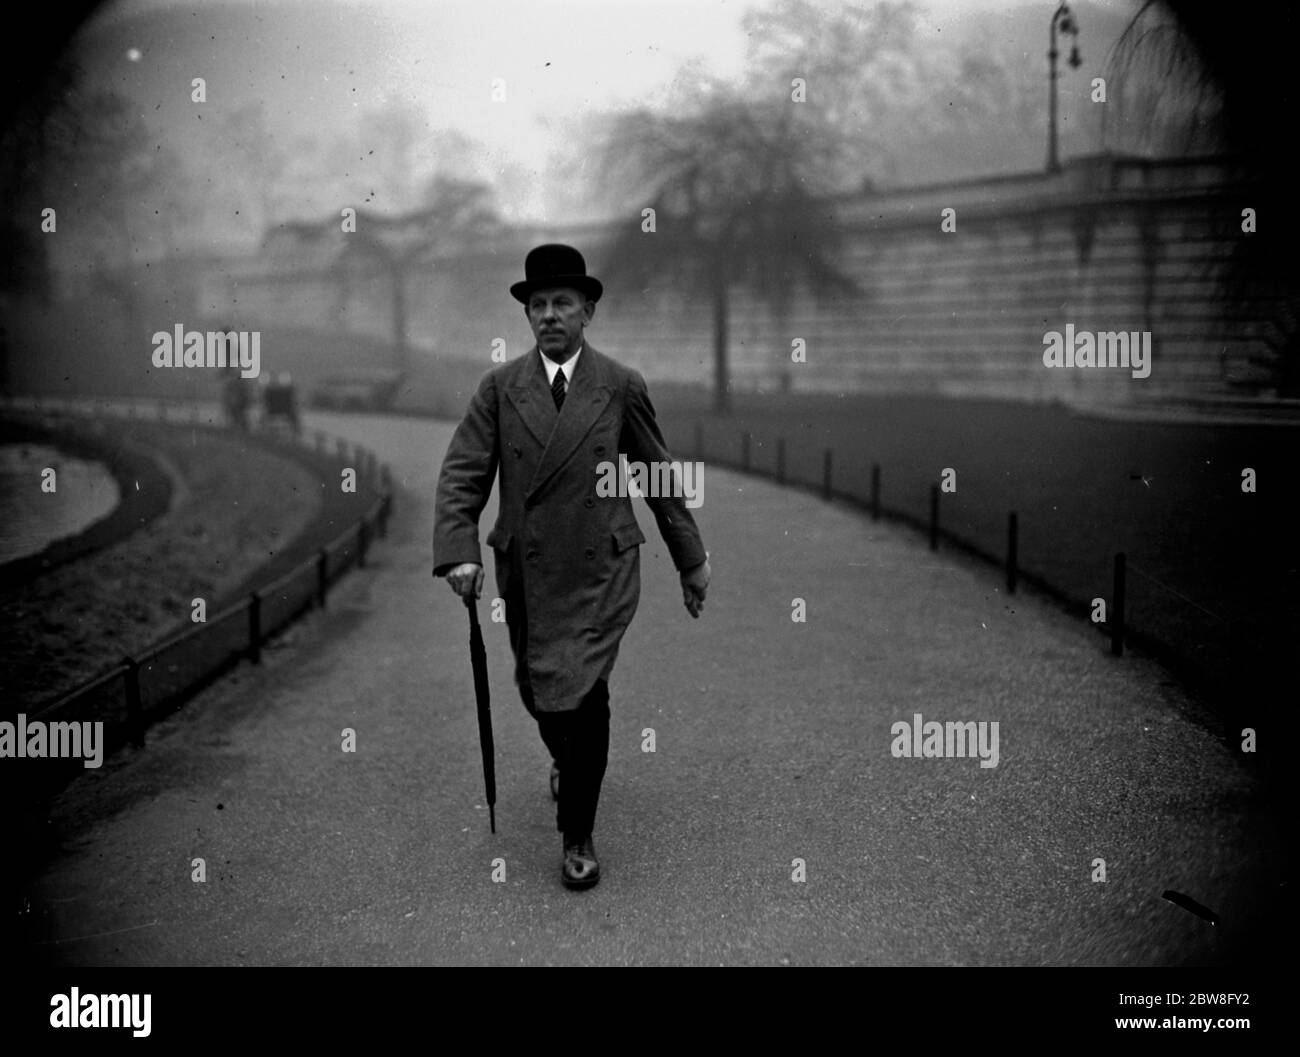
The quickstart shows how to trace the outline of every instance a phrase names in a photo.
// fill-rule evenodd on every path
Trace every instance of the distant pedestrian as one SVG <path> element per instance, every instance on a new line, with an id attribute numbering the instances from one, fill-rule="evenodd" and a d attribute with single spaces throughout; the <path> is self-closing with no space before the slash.
<path id="1" fill-rule="evenodd" d="M 301 425 L 297 406 L 296 395 L 291 376 L 288 372 L 282 372 L 273 380 L 264 375 L 263 400 L 263 424 L 269 424 L 276 419 L 282 419 L 287 423 L 295 438 L 301 434 Z"/>
<path id="2" fill-rule="evenodd" d="M 249 428 L 248 419 L 248 409 L 251 403 L 251 397 L 247 382 L 241 375 L 239 365 L 235 364 L 225 369 L 225 376 L 222 382 L 222 403 L 224 415 L 229 426 L 241 432 L 247 432 Z"/>

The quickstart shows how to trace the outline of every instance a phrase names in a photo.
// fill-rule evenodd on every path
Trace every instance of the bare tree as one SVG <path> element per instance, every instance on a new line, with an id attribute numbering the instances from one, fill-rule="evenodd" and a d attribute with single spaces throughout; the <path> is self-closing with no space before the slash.
<path id="1" fill-rule="evenodd" d="M 1222 89 L 1198 55 L 1196 47 L 1177 17 L 1168 9 L 1149 0 L 1141 6 L 1123 32 L 1108 60 L 1109 83 L 1112 87 L 1108 106 L 1103 109 L 1103 142 L 1109 149 L 1154 157 L 1218 153 L 1224 149 L 1224 102 Z"/>
<path id="2" fill-rule="evenodd" d="M 85 96 L 73 90 L 66 98 L 66 113 L 49 141 L 54 157 L 67 159 L 65 166 L 52 162 L 46 166 L 47 190 L 65 211 L 77 217 L 69 245 L 76 245 L 83 256 L 95 262 L 96 287 L 119 303 L 123 316 L 125 342 L 137 340 L 140 303 L 133 267 L 152 235 L 166 237 L 161 217 L 167 211 L 166 196 L 183 186 L 180 161 L 175 152 L 157 145 L 142 117 L 123 96 L 101 90 Z"/>
<path id="3" fill-rule="evenodd" d="M 500 224 L 491 187 L 482 183 L 435 175 L 423 189 L 423 208 L 397 217 L 358 211 L 357 231 L 350 244 L 352 254 L 375 261 L 390 281 L 393 342 L 397 367 L 405 373 L 409 367 L 407 336 L 406 284 L 413 270 L 427 262 L 442 248 L 452 242 L 488 232 Z"/>
<path id="4" fill-rule="evenodd" d="M 744 283 L 778 319 L 786 314 L 802 281 L 816 294 L 854 292 L 857 288 L 836 265 L 841 230 L 825 197 L 824 177 L 837 159 L 837 140 L 825 134 L 822 124 L 801 125 L 789 102 L 772 104 L 753 103 L 740 92 L 715 86 L 687 113 L 652 112 L 642 109 L 611 118 L 599 163 L 603 181 L 624 192 L 629 219 L 606 250 L 605 275 L 638 286 L 665 285 L 686 298 L 708 298 L 713 312 L 714 406 L 720 412 L 730 411 L 729 337 L 730 295 L 735 284 Z M 655 209 L 655 233 L 642 230 L 642 205 Z"/>
<path id="5" fill-rule="evenodd" d="M 845 189 L 859 187 L 863 177 L 886 178 L 900 145 L 913 133 L 918 101 L 932 97 L 933 85 L 917 29 L 918 6 L 908 0 L 832 6 L 812 0 L 780 0 L 747 13 L 741 24 L 748 38 L 746 94 L 756 99 L 789 100 L 793 80 L 804 82 L 806 102 L 791 113 L 803 125 L 817 125 L 820 137 L 839 139 L 833 171 L 826 173 L 826 184 Z"/>
<path id="6" fill-rule="evenodd" d="M 1269 361 L 1252 363 L 1253 373 L 1271 377 L 1279 396 L 1300 397 L 1300 268 L 1294 252 L 1300 228 L 1292 203 L 1293 166 L 1290 139 L 1277 122 L 1288 91 L 1290 31 L 1283 16 L 1255 22 L 1229 5 L 1201 5 L 1180 0 L 1144 0 L 1111 55 L 1109 83 L 1121 85 L 1119 123 L 1107 125 L 1108 140 L 1145 154 L 1214 155 L 1237 170 L 1247 199 L 1218 202 L 1212 210 L 1216 232 L 1228 250 L 1223 262 L 1214 266 L 1222 307 L 1228 316 L 1262 321 L 1259 333 L 1270 353 Z M 1243 232 L 1242 207 L 1251 207 L 1257 220 L 1255 232 Z"/>
<path id="7" fill-rule="evenodd" d="M 0 221 L 0 292 L 13 294 L 34 293 L 47 301 L 53 291 L 46 241 L 28 219 L 40 215 L 40 210 L 51 205 L 49 172 L 63 171 L 76 160 L 70 154 L 74 117 L 66 103 L 81 72 L 72 64 L 64 60 L 51 68 L 29 97 L 22 98 L 0 136 L 0 194 L 9 205 Z"/>

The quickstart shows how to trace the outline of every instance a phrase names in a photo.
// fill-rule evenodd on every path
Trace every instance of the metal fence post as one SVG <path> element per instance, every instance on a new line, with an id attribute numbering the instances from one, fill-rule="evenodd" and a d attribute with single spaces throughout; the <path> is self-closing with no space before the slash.
<path id="1" fill-rule="evenodd" d="M 366 563 L 368 540 L 368 526 L 366 520 L 363 518 L 358 527 L 358 559 L 357 563 L 359 568 L 365 568 Z"/>
<path id="2" fill-rule="evenodd" d="M 702 461 L 704 457 L 704 449 L 703 424 L 697 421 L 694 426 L 695 438 L 695 456 L 697 461 Z"/>
<path id="3" fill-rule="evenodd" d="M 785 468 L 786 458 L 785 437 L 778 437 L 776 443 L 776 480 L 778 484 L 785 484 Z"/>
<path id="4" fill-rule="evenodd" d="M 832 498 L 832 458 L 833 456 L 832 449 L 828 448 L 824 450 L 823 469 L 823 499 L 829 502 Z"/>
<path id="5" fill-rule="evenodd" d="M 125 687 L 127 722 L 127 730 L 130 741 L 136 748 L 144 747 L 144 729 L 139 679 L 139 665 L 133 656 L 128 655 L 123 658 L 127 669 L 125 676 Z"/>
<path id="6" fill-rule="evenodd" d="M 880 516 L 881 480 L 881 466 L 877 463 L 873 463 L 871 477 L 871 508 L 873 521 L 878 521 Z"/>
<path id="7" fill-rule="evenodd" d="M 750 471 L 751 457 L 751 435 L 750 431 L 742 431 L 742 465 L 743 471 L 747 473 Z"/>
<path id="8" fill-rule="evenodd" d="M 1126 557 L 1124 552 L 1118 552 L 1114 556 L 1113 592 L 1111 618 L 1111 651 L 1114 656 L 1118 657 L 1123 655 L 1125 624 Z"/>

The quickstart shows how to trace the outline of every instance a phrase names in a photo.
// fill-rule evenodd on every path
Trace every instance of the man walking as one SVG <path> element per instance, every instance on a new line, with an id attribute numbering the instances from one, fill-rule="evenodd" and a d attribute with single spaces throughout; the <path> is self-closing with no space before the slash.
<path id="1" fill-rule="evenodd" d="M 639 544 L 645 541 L 625 488 L 616 496 L 598 493 L 597 484 L 622 457 L 656 467 L 671 462 L 642 376 L 599 352 L 583 339 L 604 289 L 575 248 L 552 244 L 535 248 L 525 258 L 525 279 L 512 285 L 509 292 L 523 305 L 537 344 L 526 354 L 486 374 L 448 446 L 437 489 L 433 543 L 435 576 L 445 576 L 457 595 L 478 597 L 484 580 L 477 523 L 499 471 L 499 515 L 486 541 L 493 549 L 498 589 L 502 598 L 520 695 L 552 757 L 551 790 L 558 800 L 557 825 L 563 835 L 562 879 L 571 888 L 595 885 L 601 873 L 591 836 L 609 748 L 609 680 L 623 635 L 639 601 Z M 711 572 L 698 530 L 680 493 L 647 499 L 681 580 L 684 604 L 693 618 L 701 612 Z"/>

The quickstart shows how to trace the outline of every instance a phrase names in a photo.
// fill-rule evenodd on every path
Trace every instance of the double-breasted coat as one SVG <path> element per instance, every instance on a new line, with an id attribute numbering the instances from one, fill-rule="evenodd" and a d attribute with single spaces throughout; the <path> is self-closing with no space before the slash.
<path id="1" fill-rule="evenodd" d="M 671 461 L 642 376 L 583 343 L 561 410 L 556 410 L 538 348 L 491 371 L 484 377 L 453 437 L 444 460 L 437 489 L 433 543 L 435 577 L 466 561 L 482 564 L 477 524 L 499 471 L 499 514 L 488 536 L 515 661 L 515 682 L 530 684 L 537 712 L 574 710 L 599 678 L 609 679 L 623 637 L 639 602 L 639 545 L 645 541 L 629 497 L 598 494 L 598 484 L 610 463 L 617 469 L 621 453 L 629 462 L 662 463 Z M 646 497 L 677 571 L 688 570 L 707 557 L 695 522 L 681 495 Z"/>

